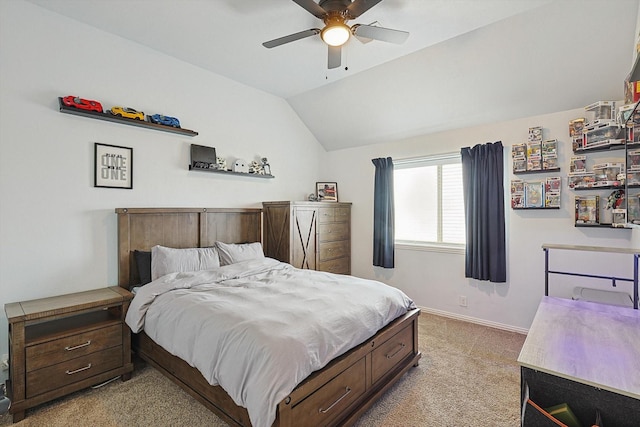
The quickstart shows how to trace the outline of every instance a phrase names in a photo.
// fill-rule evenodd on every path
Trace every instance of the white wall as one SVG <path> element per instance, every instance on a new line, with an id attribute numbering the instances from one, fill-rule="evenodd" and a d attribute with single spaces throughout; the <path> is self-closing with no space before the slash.
<path id="1" fill-rule="evenodd" d="M 528 329 L 540 299 L 544 292 L 544 257 L 541 245 L 545 243 L 623 247 L 640 247 L 638 237 L 640 230 L 623 230 L 575 228 L 573 224 L 573 197 L 575 193 L 567 188 L 566 175 L 571 153 L 568 131 L 568 120 L 584 116 L 583 108 L 547 115 L 440 133 L 379 145 L 329 152 L 328 163 L 338 184 L 340 200 L 353 202 L 352 274 L 384 281 L 403 290 L 414 299 L 419 306 L 518 330 Z M 460 148 L 487 142 L 501 141 L 505 147 L 505 192 L 509 191 L 509 180 L 513 178 L 535 179 L 536 175 L 515 176 L 511 174 L 510 150 L 512 144 L 526 141 L 529 127 L 543 126 L 545 139 L 559 139 L 559 159 L 563 181 L 562 206 L 560 210 L 506 210 L 507 236 L 507 283 L 495 284 L 464 278 L 464 255 L 410 250 L 396 250 L 396 269 L 384 269 L 372 266 L 372 241 L 374 168 L 370 159 L 389 156 L 399 159 L 439 153 L 459 152 Z M 560 251 L 551 251 L 551 269 L 633 277 L 632 256 L 608 256 Z M 550 289 L 558 295 L 566 295 L 572 288 L 563 276 L 553 276 Z M 591 161 L 611 161 L 625 156 L 623 151 L 614 154 L 608 153 L 594 154 Z M 461 294 L 468 298 L 468 308 L 458 306 L 458 298 Z M 572 283 L 595 285 L 587 280 L 574 278 Z M 624 282 L 618 288 L 630 291 L 630 286 Z M 600 195 L 606 197 L 611 191 L 601 190 Z"/>
<path id="2" fill-rule="evenodd" d="M 259 207 L 262 200 L 300 200 L 313 191 L 325 152 L 285 101 L 79 23 L 20 0 L 0 1 L 0 304 L 79 291 L 117 284 L 115 207 L 185 206 L 202 207 Z M 116 105 L 130 106 L 151 114 L 156 112 L 180 117 L 183 127 L 200 132 L 195 138 L 63 114 L 58 111 L 58 97 L 71 94 L 102 101 L 105 107 Z M 219 155 L 253 160 L 261 155 L 269 158 L 275 180 L 226 176 L 187 171 L 190 143 L 215 146 Z M 133 147 L 133 190 L 93 188 L 93 142 Z M 3 309 L 0 315 L 0 353 L 7 353 L 7 323 Z"/>

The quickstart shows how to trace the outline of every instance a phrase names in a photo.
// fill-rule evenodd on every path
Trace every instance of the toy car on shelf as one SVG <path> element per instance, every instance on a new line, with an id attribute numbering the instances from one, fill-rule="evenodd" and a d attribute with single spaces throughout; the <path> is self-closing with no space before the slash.
<path id="1" fill-rule="evenodd" d="M 113 106 L 109 112 L 114 115 L 121 117 L 134 119 L 139 120 L 144 120 L 144 113 L 136 110 L 132 108 L 127 107 Z"/>
<path id="2" fill-rule="evenodd" d="M 93 100 L 84 99 L 76 96 L 71 95 L 71 96 L 62 97 L 62 101 L 65 106 L 78 108 L 83 110 L 94 111 L 102 113 L 103 109 L 101 103 L 97 101 Z"/>
<path id="3" fill-rule="evenodd" d="M 174 117 L 161 115 L 159 114 L 154 114 L 149 116 L 148 117 L 149 121 L 153 123 L 158 124 L 175 127 L 178 128 L 180 127 L 180 123 L 178 119 Z"/>

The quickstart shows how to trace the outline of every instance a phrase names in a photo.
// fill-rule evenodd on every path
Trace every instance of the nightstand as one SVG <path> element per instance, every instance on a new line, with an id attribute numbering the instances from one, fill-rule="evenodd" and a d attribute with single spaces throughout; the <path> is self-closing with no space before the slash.
<path id="1" fill-rule="evenodd" d="M 9 326 L 9 377 L 6 388 L 12 401 L 10 412 L 13 416 L 13 422 L 23 420 L 26 410 L 51 400 L 119 376 L 125 381 L 130 379 L 132 370 L 130 330 L 124 322 L 126 312 L 133 295 L 125 289 L 118 287 L 109 287 L 53 297 L 6 304 L 5 311 Z"/>

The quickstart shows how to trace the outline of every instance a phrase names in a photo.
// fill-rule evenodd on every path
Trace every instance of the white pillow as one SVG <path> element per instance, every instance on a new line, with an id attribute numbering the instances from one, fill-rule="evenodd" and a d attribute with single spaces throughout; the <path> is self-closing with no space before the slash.
<path id="1" fill-rule="evenodd" d="M 165 247 L 157 245 L 152 248 L 151 261 L 151 279 L 155 280 L 169 273 L 197 271 L 211 269 L 220 267 L 220 261 L 216 247 L 178 249 Z"/>
<path id="2" fill-rule="evenodd" d="M 218 249 L 220 262 L 223 266 L 243 261 L 255 259 L 264 258 L 264 255 L 261 243 L 259 242 L 240 244 L 230 244 L 219 242 L 215 242 Z"/>

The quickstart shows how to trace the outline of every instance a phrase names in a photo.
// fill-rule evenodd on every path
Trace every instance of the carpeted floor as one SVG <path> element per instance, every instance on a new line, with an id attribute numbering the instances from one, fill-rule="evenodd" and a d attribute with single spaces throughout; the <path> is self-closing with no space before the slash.
<path id="1" fill-rule="evenodd" d="M 522 334 L 504 331 L 434 315 L 422 313 L 419 322 L 419 346 L 423 355 L 419 367 L 412 369 L 393 387 L 357 422 L 356 426 L 414 427 L 474 427 L 478 426 L 509 427 L 519 426 L 519 370 L 516 360 L 525 338 Z M 227 425 L 156 370 L 146 365 L 137 366 L 130 381 L 124 382 L 117 380 L 99 389 L 87 389 L 43 405 L 28 412 L 26 419 L 13 425 L 17 427 L 45 426 L 50 427 L 74 426 L 117 427 L 144 426 L 197 426 L 226 427 Z M 0 416 L 0 426 L 12 425 L 10 416 Z"/>

